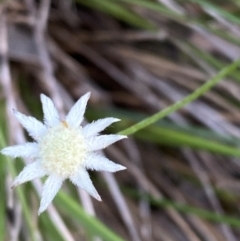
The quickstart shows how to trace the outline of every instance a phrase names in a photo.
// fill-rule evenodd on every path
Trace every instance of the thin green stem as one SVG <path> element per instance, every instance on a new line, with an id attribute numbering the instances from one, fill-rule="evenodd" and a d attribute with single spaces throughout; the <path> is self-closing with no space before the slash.
<path id="1" fill-rule="evenodd" d="M 204 84 L 189 95 L 181 100 L 168 107 L 157 113 L 149 117 L 130 127 L 118 133 L 119 134 L 125 135 L 129 135 L 133 134 L 142 129 L 154 123 L 168 115 L 176 111 L 195 100 L 204 94 L 213 87 L 225 77 L 236 69 L 240 63 L 240 59 L 238 59 L 238 60 L 229 65 L 221 70 L 217 75 L 209 80 Z"/>
<path id="2" fill-rule="evenodd" d="M 103 224 L 103 223 L 92 216 L 88 215 L 81 207 L 78 202 L 77 202 L 72 198 L 65 193 L 61 191 L 60 191 L 57 196 L 55 200 L 55 201 L 59 207 L 65 207 L 65 210 L 70 214 L 73 219 L 75 219 L 82 224 L 82 226 L 90 232 L 90 233 L 95 234 L 103 239 L 103 240 L 108 241 L 124 241 L 121 237 L 116 234 Z"/>

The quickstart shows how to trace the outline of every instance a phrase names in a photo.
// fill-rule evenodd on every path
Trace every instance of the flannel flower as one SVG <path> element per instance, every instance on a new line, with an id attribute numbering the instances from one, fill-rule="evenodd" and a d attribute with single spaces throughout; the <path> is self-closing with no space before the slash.
<path id="1" fill-rule="evenodd" d="M 14 187 L 28 181 L 48 175 L 48 177 L 43 186 L 42 195 L 38 214 L 45 211 L 61 187 L 64 180 L 69 178 L 72 183 L 81 188 L 101 202 L 101 199 L 92 182 L 86 169 L 101 171 L 115 172 L 126 169 L 124 166 L 114 163 L 98 152 L 100 150 L 126 137 L 122 135 L 99 135 L 100 132 L 113 123 L 119 121 L 119 119 L 113 118 L 106 118 L 98 120 L 83 127 L 81 125 L 90 93 L 87 93 L 79 99 L 71 109 L 64 120 L 60 120 L 59 115 L 51 99 L 41 93 L 41 99 L 44 116 L 44 124 L 33 117 L 26 116 L 14 110 L 13 112 L 15 116 L 22 125 L 28 132 L 35 142 L 28 142 L 24 144 L 7 147 L 1 150 L 2 154 L 9 156 L 13 158 L 19 157 L 26 158 L 30 158 L 34 161 L 27 165 L 15 179 L 12 187 Z"/>

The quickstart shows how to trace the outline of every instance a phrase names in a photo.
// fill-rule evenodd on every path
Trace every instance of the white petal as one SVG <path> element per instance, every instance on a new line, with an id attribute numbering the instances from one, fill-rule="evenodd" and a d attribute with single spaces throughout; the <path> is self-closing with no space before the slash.
<path id="1" fill-rule="evenodd" d="M 85 169 L 80 169 L 76 174 L 70 177 L 71 182 L 77 186 L 81 188 L 87 192 L 92 196 L 98 200 L 99 201 L 101 201 L 101 197 L 99 195 L 97 191 L 93 185 L 93 184 L 88 173 Z"/>
<path id="2" fill-rule="evenodd" d="M 36 161 L 32 163 L 27 165 L 22 171 L 15 179 L 13 183 L 12 188 L 21 184 L 39 177 L 44 177 L 42 176 L 46 175 L 46 171 L 44 170 L 43 169 L 40 162 L 38 161 Z"/>
<path id="3" fill-rule="evenodd" d="M 44 133 L 45 135 L 46 130 L 47 130 L 45 126 L 39 121 L 33 117 L 27 116 L 15 110 L 13 110 L 14 115 L 15 115 L 18 120 L 22 125 L 28 132 L 30 136 L 31 136 L 36 140 L 38 140 Z"/>
<path id="4" fill-rule="evenodd" d="M 63 182 L 63 179 L 59 177 L 52 175 L 50 175 L 44 184 L 42 194 L 42 196 L 39 209 L 38 211 L 38 215 L 47 209 L 47 208 L 54 198 L 61 187 Z"/>
<path id="5" fill-rule="evenodd" d="M 83 164 L 85 168 L 98 171 L 104 171 L 113 172 L 120 171 L 125 169 L 127 168 L 123 166 L 115 163 L 110 160 L 107 158 L 103 156 L 96 153 L 90 153 L 86 159 L 85 159 Z"/>
<path id="6" fill-rule="evenodd" d="M 88 93 L 81 97 L 75 104 L 71 109 L 66 117 L 66 122 L 72 127 L 79 127 L 79 126 L 83 120 L 83 118 L 85 111 L 88 99 L 90 98 L 90 92 L 88 92 Z"/>
<path id="7" fill-rule="evenodd" d="M 53 103 L 51 99 L 43 94 L 40 95 L 42 106 L 44 114 L 44 121 L 47 126 L 50 127 L 54 126 L 59 123 L 59 116 L 58 112 Z"/>
<path id="8" fill-rule="evenodd" d="M 126 136 L 120 135 L 99 135 L 101 136 L 92 137 L 88 138 L 87 141 L 87 151 L 94 151 L 106 148 L 108 146 L 122 139 L 128 138 Z"/>
<path id="9" fill-rule="evenodd" d="M 105 119 L 100 119 L 85 126 L 82 131 L 84 136 L 86 137 L 90 137 L 91 136 L 96 135 L 110 125 L 115 122 L 121 121 L 119 120 L 121 119 L 113 118 L 103 118 Z"/>
<path id="10" fill-rule="evenodd" d="M 3 154 L 9 156 L 13 158 L 19 157 L 26 158 L 37 158 L 38 156 L 39 151 L 38 144 L 36 143 L 24 143 L 26 144 L 11 146 L 7 147 L 2 149 L 1 152 Z"/>

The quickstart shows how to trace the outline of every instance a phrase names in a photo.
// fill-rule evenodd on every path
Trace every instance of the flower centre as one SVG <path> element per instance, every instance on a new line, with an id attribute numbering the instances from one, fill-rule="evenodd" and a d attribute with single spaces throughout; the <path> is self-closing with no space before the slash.
<path id="1" fill-rule="evenodd" d="M 86 155 L 85 140 L 79 127 L 78 129 L 69 127 L 65 121 L 52 128 L 49 128 L 47 133 L 43 136 L 39 142 L 40 154 L 41 161 L 44 169 L 50 174 L 55 174 L 63 178 L 67 178 L 72 175 L 76 173 L 80 166 Z"/>

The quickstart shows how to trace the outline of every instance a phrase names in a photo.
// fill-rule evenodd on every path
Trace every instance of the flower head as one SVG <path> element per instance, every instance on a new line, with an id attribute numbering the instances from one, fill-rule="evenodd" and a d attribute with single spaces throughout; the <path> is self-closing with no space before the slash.
<path id="1" fill-rule="evenodd" d="M 58 113 L 51 99 L 41 93 L 41 99 L 44 116 L 44 123 L 43 123 L 32 117 L 24 115 L 14 110 L 14 115 L 34 140 L 34 142 L 28 142 L 24 144 L 7 147 L 1 150 L 2 154 L 15 158 L 17 157 L 30 158 L 34 160 L 31 164 L 28 164 L 16 178 L 13 183 L 13 187 L 34 179 L 39 177 L 48 176 L 43 188 L 41 201 L 39 210 L 39 214 L 45 210 L 51 202 L 61 187 L 64 180 L 69 178 L 72 183 L 86 191 L 95 198 L 101 202 L 101 198 L 93 185 L 88 173 L 86 169 L 102 171 L 114 172 L 127 169 L 123 166 L 115 163 L 111 161 L 104 156 L 96 152 L 126 137 L 122 135 L 99 135 L 100 132 L 113 123 L 119 121 L 119 119 L 113 118 L 106 118 L 98 120 L 83 127 L 79 125 L 83 122 L 83 118 L 90 93 L 87 93 L 79 99 L 71 109 L 64 120 L 60 120 Z"/>

